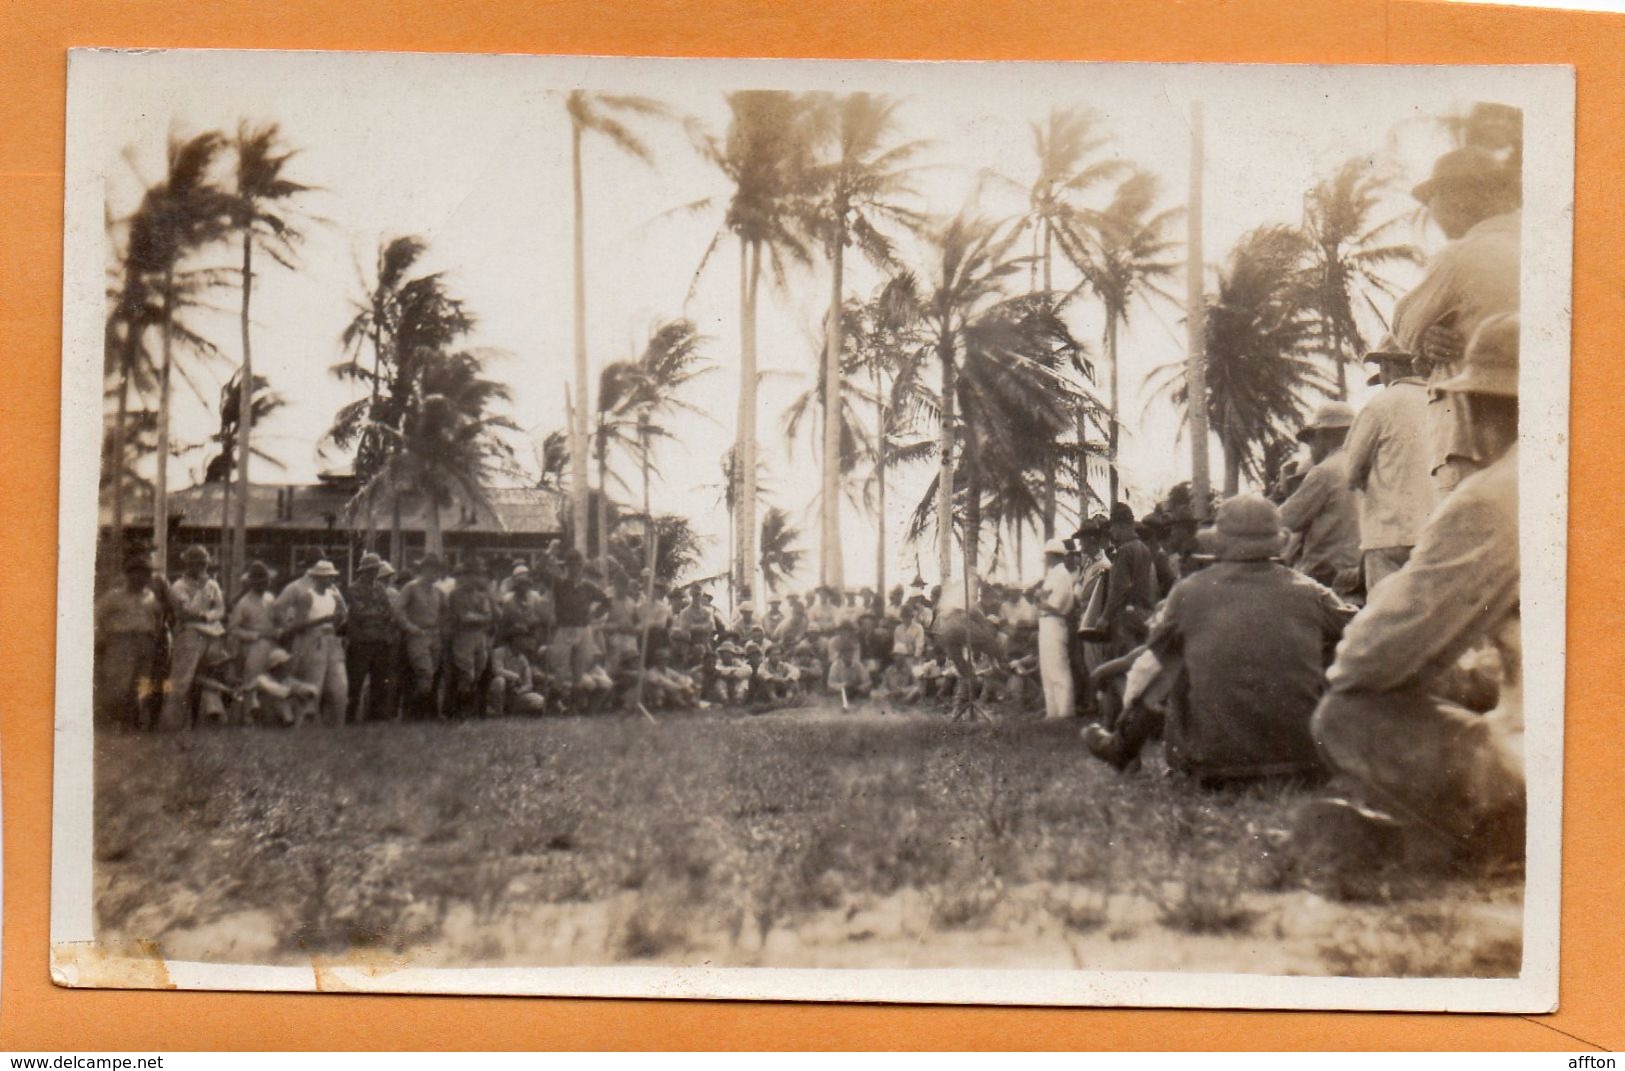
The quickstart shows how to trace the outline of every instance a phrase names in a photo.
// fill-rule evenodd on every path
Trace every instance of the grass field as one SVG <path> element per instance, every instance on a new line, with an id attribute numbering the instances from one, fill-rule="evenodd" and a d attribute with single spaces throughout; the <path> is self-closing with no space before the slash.
<path id="1" fill-rule="evenodd" d="M 354 952 L 385 953 L 423 966 L 647 963 L 851 967 L 958 966 L 1202 970 L 1308 974 L 1505 976 L 1519 971 L 1522 884 L 1394 880 L 1358 903 L 1325 898 L 1304 884 L 1274 838 L 1301 797 L 1277 791 L 1219 795 L 1194 792 L 1150 773 L 1124 778 L 1086 756 L 1073 726 L 1023 722 L 955 726 L 931 717 L 805 709 L 756 717 L 712 712 L 648 721 L 620 718 L 377 725 L 295 732 L 232 730 L 169 736 L 107 736 L 97 740 L 96 897 L 102 940 L 154 940 L 169 958 L 289 964 Z"/>

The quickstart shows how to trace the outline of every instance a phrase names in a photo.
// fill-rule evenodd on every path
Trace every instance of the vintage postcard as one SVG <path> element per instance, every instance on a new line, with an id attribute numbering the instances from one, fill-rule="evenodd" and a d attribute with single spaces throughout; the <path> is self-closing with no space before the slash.
<path id="1" fill-rule="evenodd" d="M 1557 1001 L 1574 77 L 1570 68 L 756 61 L 84 49 L 69 61 L 52 964 L 61 985 L 991 1003 L 1545 1011 Z"/>

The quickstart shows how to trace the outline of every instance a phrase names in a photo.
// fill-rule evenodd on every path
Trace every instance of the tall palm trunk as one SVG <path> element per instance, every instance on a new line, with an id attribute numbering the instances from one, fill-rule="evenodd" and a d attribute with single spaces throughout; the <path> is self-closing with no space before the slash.
<path id="1" fill-rule="evenodd" d="M 584 199 L 581 158 L 582 131 L 579 123 L 572 120 L 572 166 L 574 221 L 573 249 L 574 261 L 574 419 L 572 426 L 571 468 L 576 549 L 584 554 L 588 551 L 589 496 L 588 491 L 587 449 L 589 440 L 588 407 L 588 364 L 585 321 L 586 313 L 584 232 Z"/>
<path id="2" fill-rule="evenodd" d="M 1242 444 L 1225 441 L 1221 443 L 1225 468 L 1224 481 L 1224 494 L 1226 498 L 1232 497 L 1239 493 L 1239 485 L 1243 448 Z"/>
<path id="3" fill-rule="evenodd" d="M 229 566 L 232 541 L 230 521 L 233 483 L 231 473 L 233 446 L 229 443 L 224 443 L 223 450 L 226 460 L 226 473 L 222 482 L 222 502 L 218 553 L 222 566 L 221 586 L 229 602 L 232 592 L 233 578 L 241 574 L 232 572 Z"/>
<path id="4" fill-rule="evenodd" d="M 372 338 L 375 359 L 371 386 L 367 436 L 375 438 L 374 423 L 377 419 L 377 411 L 381 372 L 381 331 L 378 325 L 379 309 L 375 300 Z M 365 504 L 366 550 L 375 551 L 376 535 L 375 503 L 372 495 L 368 495 Z M 391 546 L 390 553 L 392 564 L 399 569 L 405 565 L 398 559 L 397 548 Z M 370 459 L 372 464 L 379 464 L 375 453 Z"/>
<path id="5" fill-rule="evenodd" d="M 877 491 L 876 593 L 884 597 L 886 590 L 886 532 L 887 518 L 886 495 L 887 432 L 886 405 L 881 393 L 882 387 L 878 366 L 873 369 L 873 379 L 876 402 L 876 455 L 875 468 Z"/>
<path id="6" fill-rule="evenodd" d="M 443 556 L 443 534 L 441 520 L 441 507 L 435 495 L 426 493 L 427 506 L 425 546 L 426 553 Z"/>
<path id="7" fill-rule="evenodd" d="M 228 543 L 229 555 L 223 559 L 221 568 L 229 590 L 233 586 L 232 581 L 244 571 L 247 561 L 247 509 L 250 492 L 250 462 L 252 454 L 252 422 L 253 372 L 252 368 L 250 314 L 253 280 L 252 257 L 252 218 L 243 230 L 242 273 L 242 297 L 240 315 L 242 354 L 241 381 L 239 387 L 236 447 L 237 481 L 238 485 L 232 538 Z M 227 494 L 229 498 L 231 472 L 228 466 L 227 479 Z"/>
<path id="8" fill-rule="evenodd" d="M 953 484 L 954 480 L 953 453 L 954 433 L 954 417 L 957 369 L 954 363 L 951 338 L 945 337 L 938 341 L 938 355 L 941 366 L 942 385 L 941 414 L 939 433 L 939 470 L 937 494 L 937 552 L 940 583 L 946 584 L 952 577 Z"/>
<path id="9" fill-rule="evenodd" d="M 142 331 L 138 323 L 127 324 L 127 334 L 120 362 L 118 400 L 113 437 L 113 463 L 111 555 L 110 574 L 115 580 L 122 570 L 125 550 L 125 520 L 124 487 L 129 475 L 125 470 L 130 381 Z"/>
<path id="10" fill-rule="evenodd" d="M 1056 499 L 1057 475 L 1054 451 L 1046 451 L 1043 464 L 1043 533 L 1046 540 L 1055 536 L 1057 504 Z M 1046 296 L 1053 293 L 1052 265 L 1053 260 L 1052 245 L 1052 228 L 1047 218 L 1043 223 L 1043 285 Z"/>
<path id="11" fill-rule="evenodd" d="M 604 414 L 600 413 L 596 447 L 596 456 L 598 472 L 597 523 L 597 554 L 602 582 L 607 583 L 609 579 L 609 543 L 608 516 L 607 453 L 608 440 L 604 423 Z"/>
<path id="12" fill-rule="evenodd" d="M 822 578 L 825 584 L 837 590 L 844 590 L 844 564 L 841 546 L 839 521 L 841 464 L 841 360 L 844 348 L 843 299 L 844 245 L 844 206 L 837 205 L 838 231 L 833 242 L 831 257 L 833 283 L 823 365 L 823 398 L 821 512 Z"/>
<path id="13" fill-rule="evenodd" d="M 738 596 L 743 602 L 754 598 L 756 530 L 756 503 L 757 329 L 756 318 L 761 262 L 760 243 L 741 241 L 742 294 L 741 321 L 741 385 L 738 419 L 740 446 L 739 454 L 740 484 L 738 527 Z"/>
<path id="14" fill-rule="evenodd" d="M 392 505 L 390 543 L 390 556 L 392 561 L 401 563 L 404 567 L 402 529 L 402 509 L 399 489 L 392 489 Z M 439 516 L 436 516 L 436 524 Z"/>
<path id="15" fill-rule="evenodd" d="M 1120 385 L 1118 354 L 1118 315 L 1108 308 L 1105 329 L 1105 346 L 1110 367 L 1109 394 L 1110 411 L 1109 416 L 1108 453 L 1109 493 L 1111 503 L 1116 504 L 1119 499 L 1120 487 L 1120 476 L 1118 466 L 1119 435 Z"/>
<path id="16" fill-rule="evenodd" d="M 980 487 L 979 455 L 971 415 L 966 411 L 961 418 L 965 431 L 961 457 L 962 477 L 967 489 L 966 515 L 961 542 L 964 559 L 967 611 L 976 605 L 979 571 L 979 542 L 982 517 Z"/>
<path id="17" fill-rule="evenodd" d="M 173 346 L 171 324 L 173 313 L 173 268 L 165 271 L 160 328 L 162 332 L 159 410 L 157 436 L 153 510 L 155 568 L 161 576 L 168 576 L 168 535 L 167 468 L 170 451 L 170 412 Z"/>

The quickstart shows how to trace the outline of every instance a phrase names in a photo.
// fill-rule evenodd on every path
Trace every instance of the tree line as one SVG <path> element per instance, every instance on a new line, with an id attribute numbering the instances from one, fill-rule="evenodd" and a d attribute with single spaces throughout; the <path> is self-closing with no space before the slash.
<path id="1" fill-rule="evenodd" d="M 569 538 L 607 568 L 621 521 L 641 516 L 641 532 L 672 525 L 671 540 L 697 559 L 699 541 L 683 518 L 655 518 L 646 491 L 656 443 L 673 437 L 671 419 L 700 412 L 681 392 L 711 368 L 707 340 L 681 316 L 655 326 L 641 355 L 591 371 L 587 350 L 585 199 L 594 191 L 583 150 L 596 140 L 656 167 L 645 125 L 675 123 L 724 182 L 723 193 L 677 209 L 717 214 L 720 226 L 696 259 L 696 282 L 725 248 L 737 254 L 740 391 L 733 446 L 722 461 L 734 591 L 748 596 L 758 575 L 777 580 L 799 564 L 787 514 L 759 509 L 757 322 L 763 282 L 783 294 L 794 270 L 827 271 L 827 312 L 814 354 L 816 382 L 785 414 L 786 439 L 812 438 L 818 463 L 818 581 L 844 588 L 841 502 L 887 515 L 888 478 L 902 466 L 933 465 L 934 479 L 907 515 L 911 542 L 934 532 L 939 575 L 950 576 L 956 531 L 968 571 L 981 565 L 984 536 L 998 548 L 1119 499 L 1122 408 L 1119 343 L 1138 309 L 1177 302 L 1165 287 L 1181 265 L 1180 206 L 1162 203 L 1157 176 L 1116 155 L 1102 117 L 1087 108 L 1056 108 L 1033 124 L 1025 175 L 986 175 L 986 182 L 1025 193 L 1027 208 L 1013 218 L 990 218 L 973 203 L 949 215 L 922 203 L 919 178 L 935 145 L 907 135 L 897 97 L 749 90 L 726 94 L 727 123 L 718 131 L 651 98 L 573 91 L 563 96 L 571 136 L 575 342 L 565 432 L 543 440 L 542 479 L 570 497 Z M 127 219 L 109 221 L 116 245 L 106 339 L 108 411 L 104 472 L 119 550 L 128 493 L 148 487 L 138 463 L 157 455 L 151 487 L 158 552 L 165 552 L 170 401 L 175 377 L 191 382 L 192 362 L 229 358 L 192 327 L 192 316 L 224 288 L 238 291 L 241 338 L 206 476 L 228 486 L 227 569 L 241 568 L 251 460 L 275 461 L 253 443 L 254 427 L 283 401 L 251 367 L 255 258 L 295 270 L 314 188 L 287 176 L 294 153 L 275 124 L 242 124 L 233 137 L 217 131 L 171 141 L 164 170 Z M 1224 454 L 1226 492 L 1244 476 L 1263 480 L 1290 455 L 1291 432 L 1313 392 L 1348 396 L 1346 367 L 1366 345 L 1357 310 L 1394 291 L 1384 271 L 1420 255 L 1391 236 L 1403 219 L 1376 219 L 1388 177 L 1370 156 L 1356 156 L 1306 191 L 1301 221 L 1266 225 L 1245 234 L 1218 268 L 1206 311 L 1207 417 Z M 358 488 L 350 520 L 372 537 L 387 522 L 392 556 L 400 556 L 401 499 L 408 490 L 428 498 L 429 546 L 438 547 L 441 508 L 488 509 L 487 488 L 520 475 L 505 433 L 517 427 L 497 411 L 511 391 L 487 373 L 491 352 L 468 345 L 477 320 L 443 273 L 421 270 L 427 243 L 409 235 L 384 241 L 340 339 L 343 359 L 332 372 L 365 392 L 336 413 L 327 441 L 353 455 Z M 644 473 L 642 510 L 616 505 L 609 455 L 625 449 Z M 1072 335 L 1071 311 L 1092 302 L 1104 328 L 1097 348 Z M 1188 406 L 1182 365 L 1157 368 L 1151 383 L 1181 408 Z M 853 257 L 877 270 L 882 281 L 868 294 L 849 293 Z M 885 523 L 875 545 L 877 581 L 886 586 Z M 1105 462 L 1106 487 L 1090 487 L 1089 459 Z M 228 248 L 240 251 L 239 267 L 220 261 Z"/>

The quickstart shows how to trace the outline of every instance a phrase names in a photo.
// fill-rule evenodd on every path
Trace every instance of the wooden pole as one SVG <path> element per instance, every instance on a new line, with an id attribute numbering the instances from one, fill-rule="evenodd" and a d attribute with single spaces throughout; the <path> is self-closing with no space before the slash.
<path id="1" fill-rule="evenodd" d="M 1187 212 L 1188 229 L 1187 252 L 1188 402 L 1187 406 L 1192 453 L 1192 498 L 1197 519 L 1207 520 L 1209 511 L 1209 431 L 1208 427 L 1205 346 L 1205 310 L 1202 207 L 1204 154 L 1202 103 L 1196 100 L 1191 107 L 1190 185 Z"/>

